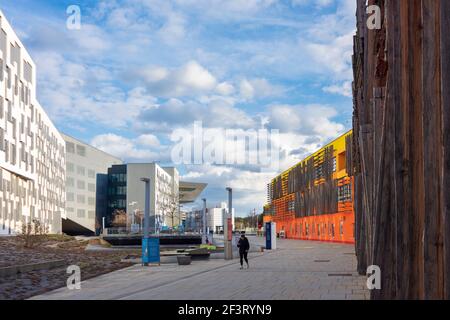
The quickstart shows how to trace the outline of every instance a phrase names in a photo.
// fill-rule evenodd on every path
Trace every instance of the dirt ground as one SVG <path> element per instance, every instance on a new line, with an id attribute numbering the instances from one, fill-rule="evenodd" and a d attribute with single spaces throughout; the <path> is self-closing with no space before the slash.
<path id="1" fill-rule="evenodd" d="M 28 272 L 14 276 L 0 278 L 0 300 L 14 300 L 25 299 L 58 288 L 65 286 L 68 276 L 65 269 L 70 265 L 78 265 L 81 269 L 81 278 L 84 280 L 94 277 L 116 270 L 130 266 L 130 263 L 121 262 L 121 260 L 129 255 L 139 255 L 139 250 L 116 251 L 112 252 L 96 251 L 84 251 L 89 241 L 83 240 L 77 240 L 74 238 L 66 236 L 48 236 L 37 246 L 33 248 L 25 248 L 22 240 L 16 237 L 0 237 L 0 268 L 10 266 L 28 264 L 54 260 L 66 260 L 66 267 L 45 270 Z"/>

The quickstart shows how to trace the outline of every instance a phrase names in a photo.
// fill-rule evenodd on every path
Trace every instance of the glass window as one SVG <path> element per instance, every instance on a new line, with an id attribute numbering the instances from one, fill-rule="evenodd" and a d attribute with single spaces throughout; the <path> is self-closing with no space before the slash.
<path id="1" fill-rule="evenodd" d="M 81 166 L 77 166 L 77 174 L 82 175 L 84 176 L 85 174 L 85 168 Z"/>
<path id="2" fill-rule="evenodd" d="M 85 210 L 83 209 L 78 209 L 77 212 L 77 217 L 80 218 L 84 218 L 85 216 Z"/>
<path id="3" fill-rule="evenodd" d="M 66 142 L 66 149 L 67 153 L 69 153 L 74 154 L 75 152 L 75 144 L 71 142 Z"/>
<path id="4" fill-rule="evenodd" d="M 76 147 L 76 151 L 79 156 L 84 156 L 82 157 L 86 156 L 86 148 L 84 146 L 78 145 Z"/>
<path id="5" fill-rule="evenodd" d="M 96 174 L 95 176 L 95 171 L 93 170 L 88 170 L 88 177 L 91 178 L 95 178 Z"/>
<path id="6" fill-rule="evenodd" d="M 73 163 L 69 162 L 67 162 L 67 171 L 70 172 L 74 172 L 75 170 L 75 165 Z"/>
<path id="7" fill-rule="evenodd" d="M 75 183 L 74 185 L 74 179 L 70 177 L 67 177 L 66 181 L 66 185 L 69 187 L 74 187 Z"/>
<path id="8" fill-rule="evenodd" d="M 95 219 L 95 211 L 88 211 L 88 218 L 91 219 Z"/>
<path id="9" fill-rule="evenodd" d="M 77 183 L 77 188 L 83 190 L 85 189 L 85 183 L 84 181 L 78 180 Z"/>
<path id="10" fill-rule="evenodd" d="M 95 205 L 95 198 L 91 197 L 89 197 L 88 200 L 88 204 L 91 205 Z"/>
<path id="11" fill-rule="evenodd" d="M 75 198 L 74 197 L 74 193 L 68 192 L 67 195 L 67 201 L 71 201 L 73 202 Z"/>
<path id="12" fill-rule="evenodd" d="M 89 183 L 88 186 L 88 191 L 93 192 L 97 191 L 96 190 L 95 184 L 91 183 Z"/>
<path id="13" fill-rule="evenodd" d="M 85 203 L 85 196 L 83 195 L 77 195 L 77 202 L 83 204 Z"/>

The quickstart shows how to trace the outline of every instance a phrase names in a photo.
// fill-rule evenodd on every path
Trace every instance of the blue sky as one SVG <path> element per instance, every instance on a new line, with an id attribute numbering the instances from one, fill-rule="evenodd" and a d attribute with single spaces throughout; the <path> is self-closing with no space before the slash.
<path id="1" fill-rule="evenodd" d="M 280 129 L 282 156 L 279 170 L 283 170 L 350 128 L 352 111 L 351 88 L 352 73 L 351 68 L 352 37 L 355 29 L 355 0 L 116 0 L 100 1 L 22 0 L 8 1 L 0 0 L 0 6 L 37 65 L 38 99 L 60 130 L 130 162 L 159 161 L 170 166 L 171 134 L 175 129 L 191 127 L 194 121 L 203 121 L 203 127 L 249 129 L 269 128 Z M 235 206 L 239 215 L 246 215 L 253 207 L 260 211 L 266 198 L 266 185 L 276 173 L 234 166 L 199 165 L 178 167 L 186 180 L 209 182 L 205 195 L 212 204 L 226 199 L 225 186 L 232 186 L 235 191 Z M 81 10 L 81 30 L 66 29 L 66 10 L 69 5 L 78 5 Z"/>

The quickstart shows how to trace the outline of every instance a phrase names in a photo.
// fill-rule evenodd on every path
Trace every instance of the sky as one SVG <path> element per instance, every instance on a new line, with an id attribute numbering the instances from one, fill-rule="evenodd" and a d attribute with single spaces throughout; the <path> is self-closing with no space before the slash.
<path id="1" fill-rule="evenodd" d="M 254 208 L 260 213 L 266 201 L 266 188 L 271 179 L 330 141 L 351 128 L 352 105 L 351 92 L 352 71 L 351 59 L 355 21 L 355 0 L 110 0 L 102 1 L 48 0 L 0 0 L 0 7 L 37 65 L 37 98 L 59 130 L 129 162 L 157 162 L 164 166 L 177 165 L 183 180 L 209 183 L 203 195 L 211 206 L 227 199 L 225 188 L 232 187 L 234 191 L 234 205 L 237 215 L 245 216 Z M 269 170 L 253 165 L 227 165 L 215 163 L 173 164 L 174 133 L 178 130 L 192 130 L 195 121 L 201 121 L 204 129 L 279 130 L 279 164 Z M 67 8 L 71 5 L 79 6 L 81 13 L 81 30 L 67 29 Z"/>

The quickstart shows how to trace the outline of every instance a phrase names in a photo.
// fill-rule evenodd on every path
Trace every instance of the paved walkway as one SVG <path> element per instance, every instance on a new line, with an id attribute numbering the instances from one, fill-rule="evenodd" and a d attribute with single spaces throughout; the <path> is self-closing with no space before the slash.
<path id="1" fill-rule="evenodd" d="M 365 286 L 366 279 L 357 275 L 353 245 L 347 245 L 289 240 L 278 240 L 278 250 L 250 254 L 250 269 L 239 270 L 238 260 L 226 261 L 219 259 L 211 259 L 207 261 L 195 261 L 189 266 L 180 266 L 173 264 L 145 268 L 140 266 L 135 266 L 82 282 L 81 289 L 71 291 L 66 288 L 62 288 L 33 299 L 124 299 L 195 300 L 246 300 L 261 299 L 265 300 L 282 299 L 294 300 L 305 299 L 368 299 L 369 293 Z M 249 238 L 254 247 L 262 242 L 260 238 Z"/>

